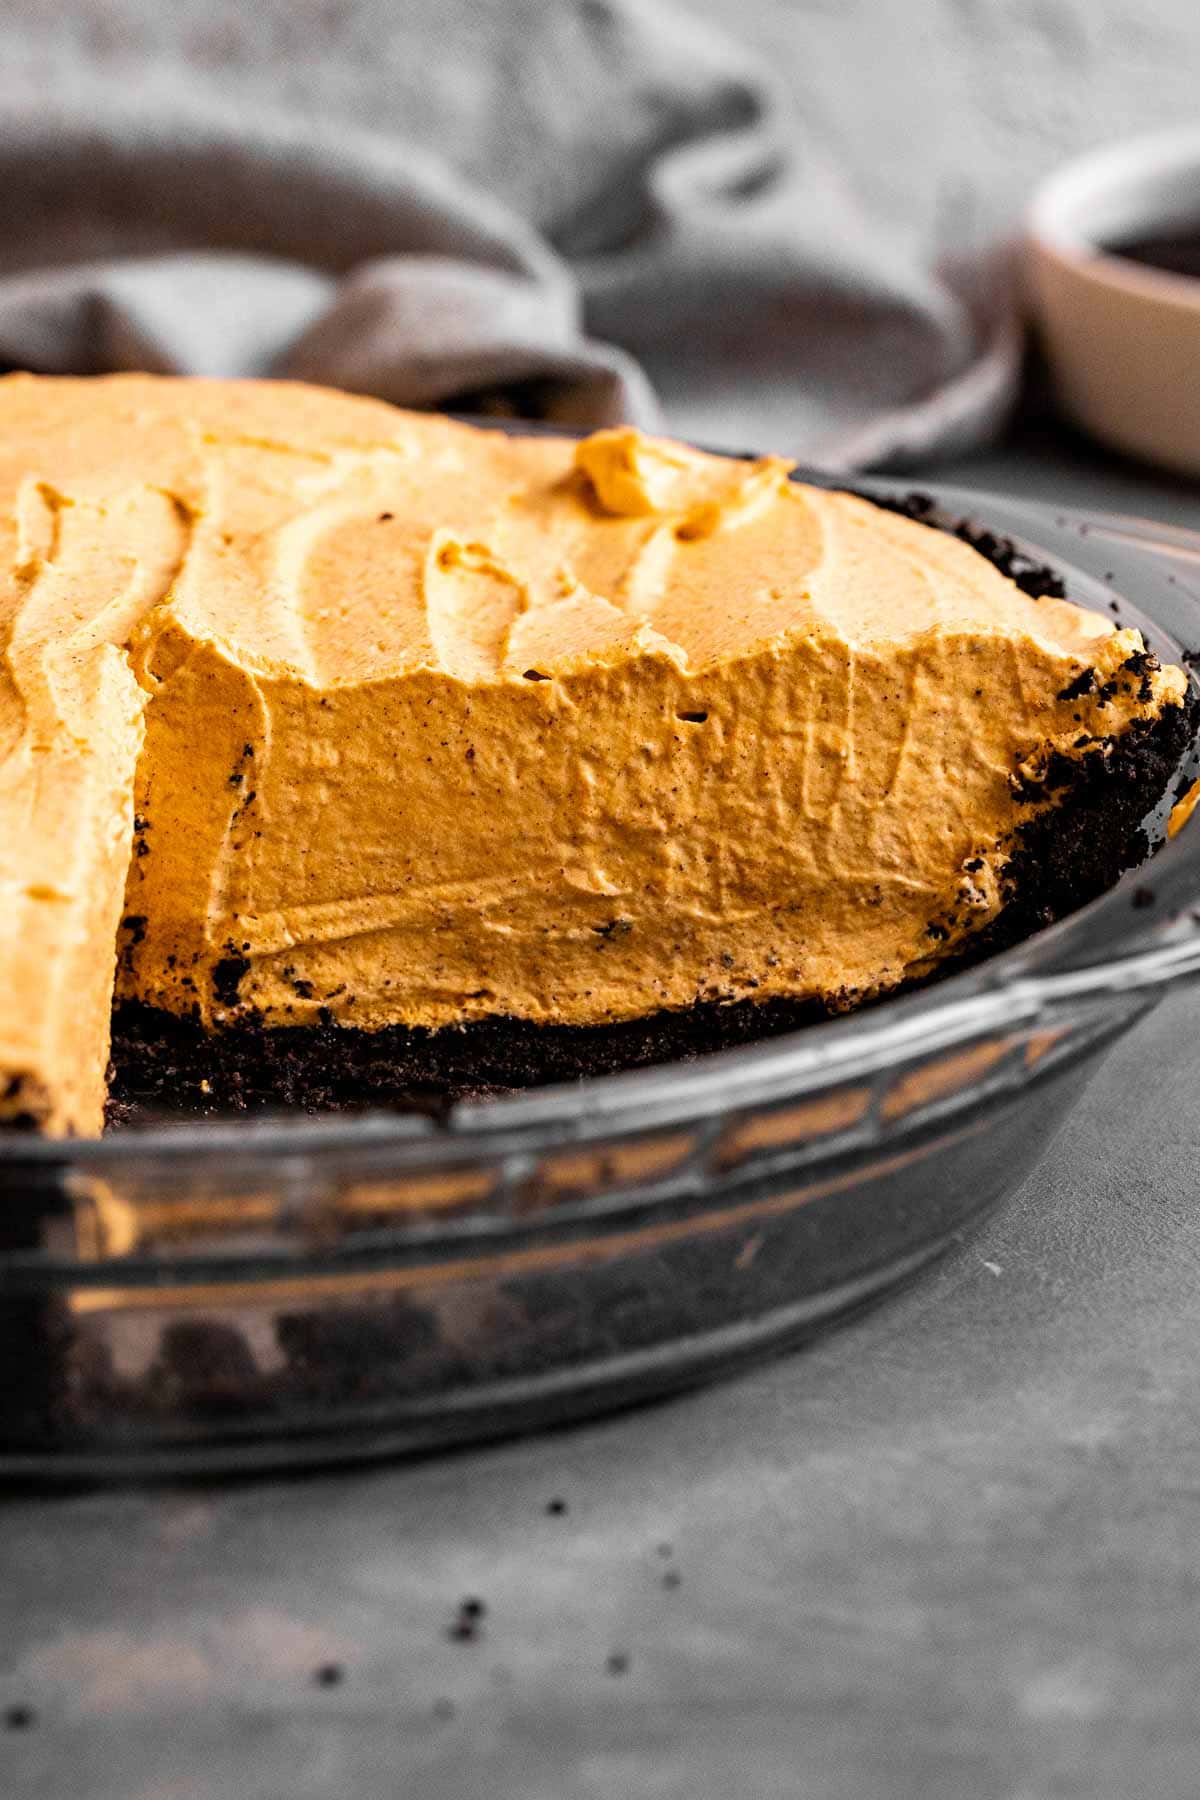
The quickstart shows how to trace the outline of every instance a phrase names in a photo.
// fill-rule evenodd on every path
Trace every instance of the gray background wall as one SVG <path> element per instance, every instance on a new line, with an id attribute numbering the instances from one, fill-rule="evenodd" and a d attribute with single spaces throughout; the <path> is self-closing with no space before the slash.
<path id="1" fill-rule="evenodd" d="M 901 223 L 931 245 L 946 241 L 959 231 L 995 231 L 1018 216 L 1032 184 L 1069 154 L 1131 133 L 1200 120 L 1200 5 L 1191 0 L 916 0 L 687 0 L 690 10 L 769 56 L 805 134 L 838 158 L 883 226 Z"/>

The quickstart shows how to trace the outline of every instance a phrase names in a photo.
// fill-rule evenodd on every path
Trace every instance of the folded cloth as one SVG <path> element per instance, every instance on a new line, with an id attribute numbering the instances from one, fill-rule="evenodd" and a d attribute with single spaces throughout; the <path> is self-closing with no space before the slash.
<path id="1" fill-rule="evenodd" d="M 730 42 L 669 6 L 633 0 L 429 0 L 399 8 L 359 0 L 75 0 L 70 8 L 12 0 L 0 15 L 0 181 L 6 220 L 0 251 L 0 363 L 49 371 L 146 370 L 301 378 L 380 395 L 401 404 L 520 411 L 571 426 L 629 421 L 705 440 L 849 466 L 894 462 L 966 445 L 994 427 L 1014 386 L 1018 343 L 1003 281 L 927 269 L 897 233 L 871 227 L 822 156 L 791 130 L 770 73 Z"/>

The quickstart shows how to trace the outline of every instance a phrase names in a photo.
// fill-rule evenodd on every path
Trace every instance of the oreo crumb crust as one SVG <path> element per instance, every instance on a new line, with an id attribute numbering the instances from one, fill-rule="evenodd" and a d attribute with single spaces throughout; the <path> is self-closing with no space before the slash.
<path id="1" fill-rule="evenodd" d="M 440 1116 L 454 1104 L 601 1074 L 679 1061 L 791 1032 L 827 1018 L 831 1010 L 818 1000 L 700 1001 L 687 1010 L 600 1026 L 543 1025 L 501 1016 L 434 1032 L 397 1025 L 373 1031 L 337 1025 L 328 1011 L 317 1025 L 272 1027 L 235 1019 L 218 1031 L 135 1002 L 114 1009 L 107 1123 L 111 1127 L 286 1108 L 314 1114 L 388 1108 Z M 1005 906 L 996 918 L 919 985 L 928 985 L 1013 945 L 1097 897 L 1150 853 L 1142 822 L 1166 791 L 1198 729 L 1198 701 L 1193 695 L 1186 705 L 1136 723 L 1122 735 L 1096 740 L 1079 759 L 1055 756 L 1038 782 L 1021 790 L 1028 802 L 1061 794 L 1061 803 L 1019 825 L 1005 876 Z M 1008 539 L 962 524 L 955 531 L 1032 597 L 1064 595 L 1064 583 L 1052 568 L 1033 562 Z M 918 493 L 894 498 L 865 497 L 893 512 L 927 523 L 936 509 L 932 498 Z M 246 963 L 233 954 L 213 972 L 217 998 L 233 1009 Z M 1149 652 L 1125 665 L 1140 680 L 1153 664 Z M 626 921 L 613 920 L 600 934 L 618 936 Z"/>
<path id="2" fill-rule="evenodd" d="M 702 1002 L 687 1011 L 597 1027 L 540 1025 L 516 1018 L 497 1017 L 435 1032 L 395 1025 L 372 1031 L 335 1025 L 267 1027 L 247 1021 L 210 1033 L 196 1022 L 136 1003 L 124 1003 L 115 1010 L 107 1119 L 109 1126 L 293 1107 L 313 1114 L 387 1107 L 439 1116 L 458 1100 L 486 1098 L 597 1074 L 681 1060 L 789 1031 L 829 1016 L 821 1002 Z"/>

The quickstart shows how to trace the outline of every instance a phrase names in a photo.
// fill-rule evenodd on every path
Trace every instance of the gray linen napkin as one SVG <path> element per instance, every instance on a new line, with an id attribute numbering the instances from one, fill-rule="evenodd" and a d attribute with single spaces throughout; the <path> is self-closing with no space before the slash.
<path id="1" fill-rule="evenodd" d="M 1014 385 L 1018 336 L 1002 283 L 924 269 L 897 233 L 869 227 L 818 150 L 790 133 L 769 73 L 735 45 L 670 6 L 617 0 L 151 0 L 11 0 L 0 16 L 0 363 L 49 371 L 148 370 L 303 377 L 419 406 L 505 406 L 570 425 L 633 421 L 709 440 L 850 465 L 896 461 L 967 444 L 994 426 Z"/>

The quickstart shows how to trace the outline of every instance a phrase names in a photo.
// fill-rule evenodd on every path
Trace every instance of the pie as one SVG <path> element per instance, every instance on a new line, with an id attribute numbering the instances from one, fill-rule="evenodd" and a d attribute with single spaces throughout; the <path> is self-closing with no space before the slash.
<path id="1" fill-rule="evenodd" d="M 796 483 L 781 458 L 725 459 L 621 428 L 574 439 L 506 434 L 301 385 L 154 378 L 51 379 L 20 375 L 0 380 L 0 572 L 5 640 L 0 777 L 0 1076 L 3 1119 L 54 1134 L 99 1132 L 109 1105 L 140 1088 L 209 1109 L 283 1099 L 316 1106 L 428 1091 L 484 1091 L 691 1051 L 878 999 L 1029 931 L 1096 892 L 1146 851 L 1141 822 L 1172 783 L 1194 730 L 1189 680 L 1111 618 L 1078 608 L 1011 560 L 855 495 Z"/>

